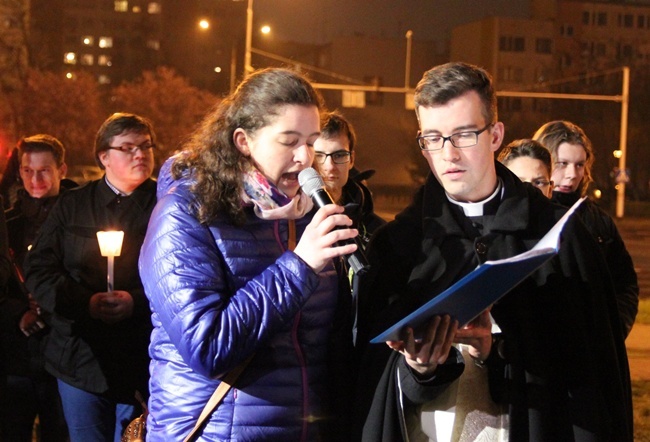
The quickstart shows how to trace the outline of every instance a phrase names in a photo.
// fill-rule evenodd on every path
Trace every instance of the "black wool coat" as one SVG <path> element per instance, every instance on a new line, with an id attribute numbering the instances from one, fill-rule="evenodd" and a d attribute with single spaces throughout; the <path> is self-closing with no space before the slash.
<path id="1" fill-rule="evenodd" d="M 118 196 L 108 186 L 103 178 L 62 194 L 44 223 L 26 260 L 26 284 L 46 315 L 46 321 L 51 330 L 45 349 L 45 368 L 52 375 L 74 387 L 127 403 L 135 403 L 134 392 L 138 389 L 145 397 L 148 390 L 148 347 L 151 330 L 151 315 L 138 270 L 138 259 L 151 213 L 156 203 L 156 182 L 149 178 L 128 196 Z M 114 288 L 130 292 L 134 302 L 132 317 L 114 324 L 107 324 L 90 316 L 89 301 L 93 294 L 107 291 L 107 258 L 101 256 L 96 234 L 100 230 L 123 230 L 125 234 L 120 257 L 114 257 Z"/>

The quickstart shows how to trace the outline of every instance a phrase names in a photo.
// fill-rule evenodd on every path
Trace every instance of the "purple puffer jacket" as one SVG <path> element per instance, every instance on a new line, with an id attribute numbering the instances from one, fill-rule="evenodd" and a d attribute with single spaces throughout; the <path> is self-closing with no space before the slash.
<path id="1" fill-rule="evenodd" d="M 139 262 L 141 276 L 152 311 L 153 329 L 150 346 L 150 395 L 147 441 L 181 441 L 188 434 L 223 375 L 254 354 L 253 359 L 209 420 L 199 441 L 306 441 L 319 439 L 316 423 L 323 419 L 321 404 L 325 391 L 327 357 L 326 346 L 337 303 L 338 279 L 335 269 L 330 264 L 318 275 L 292 252 L 287 250 L 288 221 L 261 220 L 250 211 L 246 225 L 238 228 L 224 221 L 215 221 L 208 227 L 200 224 L 189 209 L 191 195 L 186 180 L 172 181 L 168 175 L 169 160 L 159 178 L 159 201 L 151 217 Z M 304 218 L 296 221 L 298 239 L 309 220 Z"/>

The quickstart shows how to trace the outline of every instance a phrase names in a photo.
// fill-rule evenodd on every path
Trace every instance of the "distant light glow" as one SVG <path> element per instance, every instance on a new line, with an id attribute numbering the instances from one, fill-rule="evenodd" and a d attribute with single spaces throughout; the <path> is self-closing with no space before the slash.
<path id="1" fill-rule="evenodd" d="M 73 74 L 71 72 L 67 72 L 69 73 L 66 73 L 66 77 L 67 79 L 71 79 L 73 78 Z"/>
<path id="2" fill-rule="evenodd" d="M 622 156 L 622 151 L 620 150 L 614 150 L 613 152 L 613 156 L 616 158 L 621 158 Z"/>
<path id="3" fill-rule="evenodd" d="M 203 19 L 199 21 L 199 27 L 204 30 L 209 28 L 210 26 L 209 20 Z"/>
<path id="4" fill-rule="evenodd" d="M 602 193 L 600 189 L 594 189 L 593 194 L 593 195 L 596 199 L 600 199 L 602 197 Z"/>
<path id="5" fill-rule="evenodd" d="M 269 25 L 265 25 L 261 27 L 261 32 L 266 35 L 270 34 L 271 30 L 271 27 Z"/>
<path id="6" fill-rule="evenodd" d="M 68 52 L 64 54 L 64 62 L 67 64 L 76 64 L 77 60 L 76 53 L 74 52 Z"/>
<path id="7" fill-rule="evenodd" d="M 99 42 L 99 47 L 102 48 L 109 48 L 113 46 L 113 41 L 112 37 L 100 37 Z"/>
<path id="8" fill-rule="evenodd" d="M 219 66 L 218 66 L 214 68 L 214 70 L 216 73 L 220 73 L 222 72 L 222 68 Z"/>

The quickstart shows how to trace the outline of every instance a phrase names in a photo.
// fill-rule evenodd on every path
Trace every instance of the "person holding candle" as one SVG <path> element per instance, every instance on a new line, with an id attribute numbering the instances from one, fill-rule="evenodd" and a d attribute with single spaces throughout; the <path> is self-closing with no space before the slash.
<path id="1" fill-rule="evenodd" d="M 26 260 L 26 284 L 40 305 L 52 331 L 45 350 L 46 370 L 56 377 L 71 441 L 119 441 L 125 426 L 141 412 L 135 397 L 136 390 L 146 397 L 149 359 L 147 349 L 151 327 L 150 313 L 138 272 L 137 261 L 151 212 L 156 202 L 156 183 L 151 179 L 154 163 L 155 134 L 152 125 L 147 119 L 134 114 L 118 113 L 109 117 L 101 126 L 96 136 L 95 151 L 96 160 L 105 173 L 104 177 L 62 195 L 42 227 Z M 124 238 L 121 254 L 114 258 L 114 291 L 107 291 L 107 258 L 101 255 L 97 237 L 97 231 L 124 231 Z"/>

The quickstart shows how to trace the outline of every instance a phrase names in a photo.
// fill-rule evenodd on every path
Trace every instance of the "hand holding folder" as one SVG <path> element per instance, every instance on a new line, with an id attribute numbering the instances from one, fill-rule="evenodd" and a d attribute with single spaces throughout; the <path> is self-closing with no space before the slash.
<path id="1" fill-rule="evenodd" d="M 458 322 L 460 326 L 464 326 L 497 301 L 559 252 L 561 233 L 566 222 L 585 198 L 577 201 L 531 250 L 512 257 L 499 260 L 485 262 L 437 296 L 371 340 L 370 343 L 380 343 L 400 340 L 405 327 L 419 328 L 425 324 L 434 316 L 449 315 Z"/>

